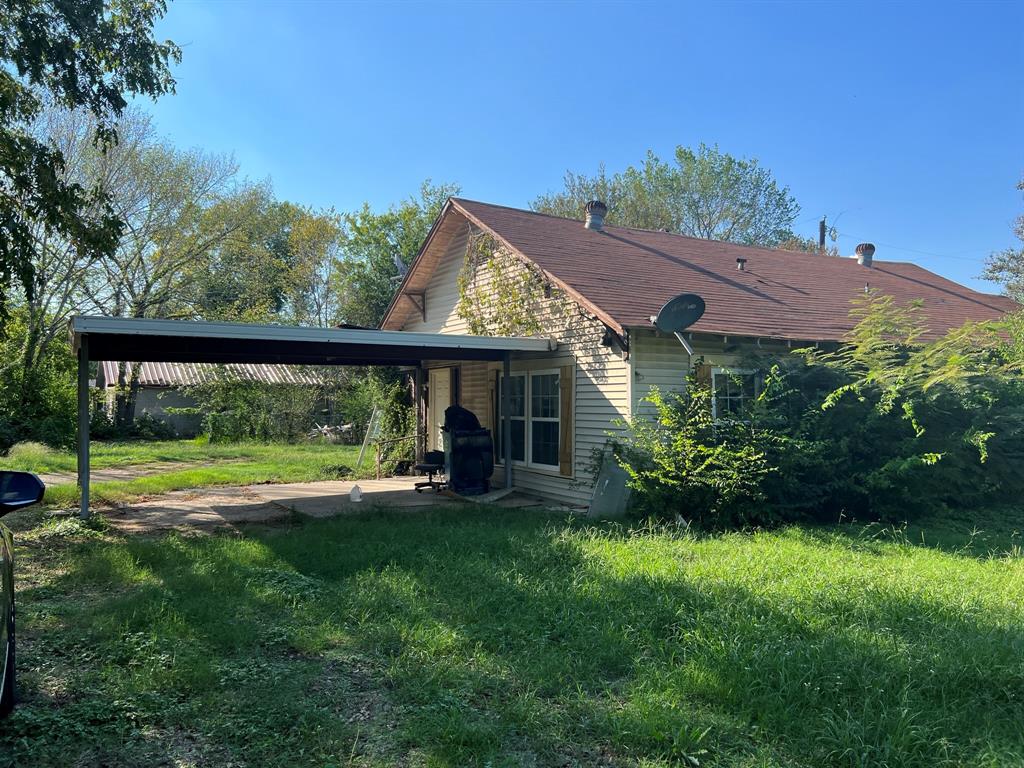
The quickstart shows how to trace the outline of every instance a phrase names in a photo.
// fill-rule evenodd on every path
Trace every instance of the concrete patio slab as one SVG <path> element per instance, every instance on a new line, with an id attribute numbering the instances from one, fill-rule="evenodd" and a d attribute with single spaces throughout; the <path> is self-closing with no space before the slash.
<path id="1" fill-rule="evenodd" d="M 355 512 L 374 507 L 409 508 L 463 504 L 457 497 L 426 491 L 420 494 L 414 491 L 415 476 L 377 480 L 317 482 L 200 489 L 172 492 L 151 500 L 134 503 L 105 513 L 108 520 L 116 527 L 127 532 L 181 528 L 229 526 L 242 523 L 260 523 L 283 519 L 294 513 L 320 518 Z M 353 502 L 350 497 L 352 487 L 358 484 L 362 493 L 362 502 Z"/>

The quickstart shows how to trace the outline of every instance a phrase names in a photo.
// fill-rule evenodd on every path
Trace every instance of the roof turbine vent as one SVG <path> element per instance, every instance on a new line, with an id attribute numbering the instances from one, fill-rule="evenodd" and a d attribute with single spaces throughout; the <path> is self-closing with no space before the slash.
<path id="1" fill-rule="evenodd" d="M 602 230 L 604 219 L 607 213 L 607 206 L 603 202 L 596 200 L 592 200 L 585 205 L 586 217 L 584 226 L 588 229 L 597 230 Z"/>
<path id="2" fill-rule="evenodd" d="M 857 245 L 855 251 L 857 260 L 860 265 L 870 268 L 872 266 L 873 258 L 876 249 L 874 244 L 870 243 L 862 243 Z"/>

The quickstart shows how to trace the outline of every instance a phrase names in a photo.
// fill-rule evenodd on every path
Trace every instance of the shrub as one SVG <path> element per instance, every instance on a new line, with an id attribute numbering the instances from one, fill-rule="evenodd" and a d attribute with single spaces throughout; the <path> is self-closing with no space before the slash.
<path id="1" fill-rule="evenodd" d="M 867 296 L 853 309 L 859 321 L 845 343 L 832 351 L 808 349 L 780 361 L 748 360 L 742 367 L 762 370 L 765 385 L 747 412 L 736 421 L 712 420 L 709 391 L 691 379 L 683 396 L 667 398 L 654 391 L 655 420 L 633 419 L 617 452 L 643 511 L 667 516 L 684 515 L 717 527 L 805 518 L 833 521 L 844 515 L 898 521 L 941 507 L 974 507 L 1015 498 L 1024 491 L 1024 475 L 1018 470 L 1024 457 L 1024 320 L 1016 316 L 999 323 L 969 324 L 926 342 L 918 305 L 897 307 L 888 296 Z"/>
<path id="2" fill-rule="evenodd" d="M 769 462 L 765 444 L 774 438 L 770 433 L 741 421 L 714 421 L 711 411 L 711 392 L 691 378 L 685 392 L 678 396 L 665 396 L 655 388 L 648 397 L 657 414 L 653 421 L 640 416 L 630 422 L 628 436 L 619 447 L 621 463 L 629 475 L 631 487 L 638 492 L 641 505 L 650 512 L 696 518 L 700 523 L 718 526 L 742 524 L 755 520 L 764 494 L 761 489 L 766 476 L 776 470 Z"/>

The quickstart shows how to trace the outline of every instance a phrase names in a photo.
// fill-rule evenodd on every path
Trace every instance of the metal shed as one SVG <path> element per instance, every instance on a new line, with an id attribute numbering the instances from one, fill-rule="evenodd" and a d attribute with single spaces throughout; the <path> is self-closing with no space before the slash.
<path id="1" fill-rule="evenodd" d="M 134 362 L 251 364 L 368 365 L 407 366 L 415 369 L 417 425 L 422 422 L 422 363 L 426 360 L 477 361 L 503 361 L 503 401 L 509 396 L 510 360 L 515 353 L 553 352 L 557 345 L 552 339 L 496 337 L 341 328 L 331 329 L 237 323 L 83 316 L 74 316 L 69 325 L 78 362 L 78 482 L 81 489 L 81 517 L 89 517 L 89 361 L 129 360 Z M 510 410 L 507 402 L 503 403 L 505 456 L 511 453 Z M 512 463 L 505 462 L 505 487 L 512 486 Z M 417 455 L 422 455 L 422 439 L 417 439 Z"/>

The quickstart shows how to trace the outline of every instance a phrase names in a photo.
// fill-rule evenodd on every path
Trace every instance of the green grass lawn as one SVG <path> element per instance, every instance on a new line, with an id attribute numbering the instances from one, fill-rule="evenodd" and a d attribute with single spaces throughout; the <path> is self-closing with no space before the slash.
<path id="1" fill-rule="evenodd" d="M 93 504 L 115 503 L 174 490 L 222 485 L 241 485 L 272 482 L 299 482 L 341 478 L 356 464 L 360 446 L 313 443 L 295 444 L 272 444 L 256 443 L 216 444 L 194 440 L 138 442 L 114 443 L 94 442 L 91 446 L 90 466 L 94 470 L 161 463 L 186 463 L 192 466 L 167 469 L 156 474 L 125 481 L 95 481 L 90 485 Z M 0 469 L 17 469 L 42 473 L 75 473 L 77 464 L 74 452 L 52 450 L 38 444 L 26 444 L 14 447 L 8 456 L 0 457 Z M 67 507 L 77 503 L 78 491 L 74 481 L 48 486 L 45 501 L 49 505 Z M 371 449 L 367 454 L 362 469 L 364 475 L 373 471 L 374 455 Z"/>
<path id="2" fill-rule="evenodd" d="M 0 728 L 0 764 L 27 766 L 350 766 L 923 766 L 1024 766 L 1024 563 L 1013 527 L 981 537 L 966 530 L 801 529 L 696 537 L 656 528 L 594 527 L 561 516 L 470 507 L 372 514 L 248 529 L 230 534 L 129 537 L 83 529 L 74 521 L 25 515 L 19 522 L 21 707 Z"/>

